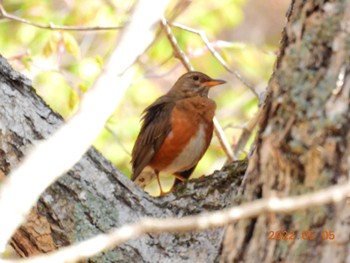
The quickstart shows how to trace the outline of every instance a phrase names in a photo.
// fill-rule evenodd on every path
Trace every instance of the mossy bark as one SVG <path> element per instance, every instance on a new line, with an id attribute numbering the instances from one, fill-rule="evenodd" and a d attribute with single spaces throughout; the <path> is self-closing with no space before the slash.
<path id="1" fill-rule="evenodd" d="M 350 62 L 350 2 L 345 0 L 328 1 L 324 0 L 293 0 L 287 16 L 288 20 L 281 43 L 280 52 L 273 75 L 269 83 L 269 88 L 257 142 L 257 148 L 249 163 L 243 194 L 248 200 L 277 196 L 281 197 L 297 195 L 322 189 L 334 184 L 340 184 L 349 178 L 350 128 Z M 350 221 L 349 202 L 344 201 L 340 203 L 314 207 L 288 215 L 272 214 L 261 215 L 256 219 L 241 221 L 229 227 L 226 233 L 221 262 L 345 262 L 349 257 Z M 290 234 L 293 230 L 296 236 L 290 240 L 269 240 L 270 231 L 286 231 Z M 326 236 L 334 231 L 334 239 L 323 240 L 322 235 Z M 312 240 L 311 232 L 316 236 Z"/>

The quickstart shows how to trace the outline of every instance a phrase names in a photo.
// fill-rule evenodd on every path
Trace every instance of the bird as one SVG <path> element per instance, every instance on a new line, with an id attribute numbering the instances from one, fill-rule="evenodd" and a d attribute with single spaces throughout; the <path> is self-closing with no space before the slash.
<path id="1" fill-rule="evenodd" d="M 141 121 L 142 123 L 141 128 L 134 145 L 131 158 L 132 170 L 131 180 L 141 188 L 145 188 L 150 182 L 156 178 L 160 189 L 160 195 L 166 194 L 162 188 L 159 177 L 160 173 L 175 176 L 175 184 L 188 179 L 195 169 L 198 163 L 206 151 L 211 141 L 213 134 L 213 120 L 216 108 L 216 103 L 208 97 L 209 88 L 226 83 L 226 81 L 218 79 L 213 79 L 205 74 L 197 71 L 192 71 L 184 74 L 179 78 L 168 92 L 157 99 L 143 111 Z"/>

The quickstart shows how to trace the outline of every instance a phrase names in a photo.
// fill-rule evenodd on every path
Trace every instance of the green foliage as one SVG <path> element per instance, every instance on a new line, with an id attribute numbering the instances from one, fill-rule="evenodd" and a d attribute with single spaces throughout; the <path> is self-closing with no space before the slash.
<path id="1" fill-rule="evenodd" d="M 9 20 L 3 20 L 0 29 L 0 35 L 5 36 L 0 43 L 1 54 L 8 58 L 14 67 L 31 78 L 38 93 L 51 107 L 65 118 L 70 117 L 77 109 L 82 96 L 87 92 L 99 74 L 119 32 L 118 30 L 98 31 L 53 31 L 39 28 Z M 126 174 L 130 175 L 130 154 L 133 144 L 140 128 L 139 117 L 143 109 L 168 90 L 176 79 L 185 71 L 178 60 L 173 55 L 173 50 L 166 37 L 163 33 L 140 59 L 137 65 L 138 74 L 123 100 L 109 120 L 101 134 L 94 144 L 104 155 Z M 230 67 L 237 70 L 259 89 L 259 93 L 263 90 L 270 75 L 275 56 L 265 50 L 275 50 L 277 47 L 257 46 L 253 43 L 235 42 L 233 36 L 234 29 L 244 22 L 245 17 L 243 9 L 247 1 L 242 0 L 229 0 L 211 1 L 199 0 L 194 2 L 174 21 L 199 30 L 203 30 Z M 176 28 L 172 28 L 180 46 L 189 57 L 195 68 L 215 78 L 222 78 L 229 82 L 224 86 L 213 89 L 211 96 L 218 104 L 217 117 L 224 128 L 230 142 L 234 145 L 242 132 L 238 127 L 249 121 L 256 111 L 258 101 L 250 91 L 218 62 L 207 49 L 198 35 Z M 3 3 L 7 12 L 40 24 L 87 26 L 101 26 L 120 25 L 126 22 L 129 16 L 128 12 L 134 1 L 84 1 L 80 0 L 66 1 L 44 1 L 38 2 L 33 0 L 23 1 L 16 0 Z M 195 172 L 195 177 L 219 168 L 226 159 L 215 136 L 212 145 Z M 173 10 L 168 10 L 169 17 Z"/>

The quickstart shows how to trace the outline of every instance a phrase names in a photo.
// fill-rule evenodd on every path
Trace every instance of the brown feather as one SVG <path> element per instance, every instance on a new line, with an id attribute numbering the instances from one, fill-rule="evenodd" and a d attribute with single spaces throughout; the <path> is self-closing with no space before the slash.
<path id="1" fill-rule="evenodd" d="M 163 142 L 166 137 L 171 131 L 170 119 L 169 117 L 172 109 L 175 105 L 175 101 L 169 96 L 165 95 L 156 100 L 155 102 L 145 109 L 142 119 L 142 127 L 140 132 L 136 140 L 132 153 L 132 168 L 133 172 L 131 180 L 135 181 L 137 177 L 148 164 Z"/>

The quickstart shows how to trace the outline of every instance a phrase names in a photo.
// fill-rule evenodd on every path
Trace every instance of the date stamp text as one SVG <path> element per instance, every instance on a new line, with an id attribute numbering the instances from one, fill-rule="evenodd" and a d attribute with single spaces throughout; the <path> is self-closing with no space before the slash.
<path id="1" fill-rule="evenodd" d="M 321 233 L 317 232 L 317 233 L 313 230 L 296 231 L 292 230 L 284 231 L 276 230 L 278 231 L 268 231 L 268 240 L 282 240 L 286 241 L 291 240 L 310 240 L 308 241 L 316 240 L 320 241 L 321 240 L 335 240 L 335 234 L 333 230 L 323 230 Z"/>

